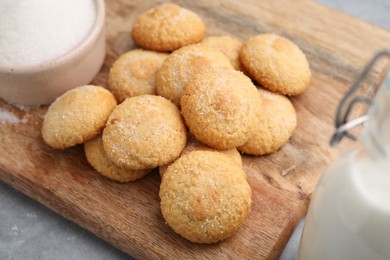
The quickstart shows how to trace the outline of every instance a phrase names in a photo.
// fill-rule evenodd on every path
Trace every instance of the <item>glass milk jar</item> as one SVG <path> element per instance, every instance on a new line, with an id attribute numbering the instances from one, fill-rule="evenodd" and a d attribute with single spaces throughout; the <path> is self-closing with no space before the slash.
<path id="1" fill-rule="evenodd" d="M 299 260 L 340 259 L 344 260 L 351 259 L 365 259 L 369 260 L 382 259 L 390 259 L 390 72 L 377 93 L 373 103 L 368 113 L 369 118 L 365 123 L 362 136 L 362 142 L 357 148 L 342 156 L 328 168 L 321 178 L 313 195 L 307 216 L 302 237 L 297 259 Z"/>

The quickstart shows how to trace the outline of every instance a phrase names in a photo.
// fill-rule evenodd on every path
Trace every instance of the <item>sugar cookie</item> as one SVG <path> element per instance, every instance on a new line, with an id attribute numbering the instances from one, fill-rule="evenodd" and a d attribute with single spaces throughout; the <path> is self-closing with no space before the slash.
<path id="1" fill-rule="evenodd" d="M 111 161 L 109 159 L 105 153 L 102 140 L 101 135 L 100 135 L 84 143 L 84 149 L 87 160 L 96 171 L 102 175 L 112 180 L 120 182 L 125 182 L 134 181 L 143 177 L 148 174 L 152 170 L 139 170 L 137 171 L 121 168 L 116 165 Z"/>
<path id="2" fill-rule="evenodd" d="M 183 156 L 193 151 L 210 151 L 219 152 L 225 155 L 231 159 L 239 165 L 239 167 L 242 167 L 242 160 L 241 155 L 236 148 L 229 149 L 225 150 L 215 149 L 208 146 L 204 144 L 199 141 L 191 134 L 189 134 L 188 137 L 186 146 L 181 154 L 181 156 Z M 159 171 L 160 177 L 162 177 L 167 169 L 169 165 L 164 165 L 159 167 Z M 246 174 L 244 177 L 246 178 Z"/>
<path id="3" fill-rule="evenodd" d="M 297 45 L 285 38 L 274 34 L 263 34 L 254 37 L 246 41 L 243 46 L 240 55 L 241 62 L 249 73 L 256 81 L 269 90 L 286 95 L 297 95 L 303 92 L 307 87 L 310 81 L 311 73 L 308 62 L 304 54 Z"/>
<path id="4" fill-rule="evenodd" d="M 295 110 L 290 100 L 285 96 L 262 89 L 258 89 L 262 102 L 262 108 L 257 115 L 259 119 L 259 123 L 247 143 L 242 146 L 238 147 L 239 150 L 245 153 L 253 155 L 262 155 L 274 152 L 283 146 L 289 139 L 292 135 L 297 125 L 297 119 Z"/>
<path id="5" fill-rule="evenodd" d="M 182 153 L 182 155 L 184 155 L 190 152 L 195 151 L 212 151 L 221 153 L 225 155 L 234 161 L 240 167 L 242 167 L 242 159 L 240 154 L 236 148 L 228 149 L 224 150 L 212 148 L 204 144 L 197 140 L 194 136 L 190 134 L 188 140 L 187 144 L 185 148 Z"/>
<path id="6" fill-rule="evenodd" d="M 119 103 L 123 102 L 126 98 L 145 94 L 156 95 L 155 78 L 156 72 L 161 66 L 168 54 L 160 53 L 138 49 L 127 52 L 121 55 L 113 64 L 109 72 L 108 81 L 109 88 L 112 92 Z"/>
<path id="7" fill-rule="evenodd" d="M 243 71 L 245 70 L 241 63 L 240 58 L 240 52 L 243 45 L 243 43 L 237 39 L 233 38 L 229 36 L 209 36 L 205 38 L 204 38 L 202 42 L 201 43 L 213 48 L 217 49 L 227 56 L 229 59 L 232 65 L 236 70 Z"/>
<path id="8" fill-rule="evenodd" d="M 233 68 L 228 58 L 221 52 L 215 49 L 202 44 L 196 44 L 194 45 L 186 46 L 172 53 L 163 63 L 161 69 L 157 72 L 156 79 L 156 88 L 158 94 L 170 100 L 177 105 L 180 105 L 180 97 L 185 86 L 190 79 L 198 73 L 213 67 L 218 67 Z"/>
<path id="9" fill-rule="evenodd" d="M 161 210 L 163 216 L 168 224 L 174 231 L 190 241 L 198 243 L 214 243 L 225 239 L 233 235 L 242 224 L 245 218 L 249 215 L 251 204 L 251 189 L 241 172 L 243 170 L 225 156 L 217 152 L 203 151 L 193 151 L 175 161 L 168 169 L 165 174 L 160 187 Z"/>
<path id="10" fill-rule="evenodd" d="M 186 129 L 178 108 L 169 101 L 162 97 L 149 95 L 143 95 L 129 98 L 115 108 L 108 120 L 105 128 L 103 132 L 103 145 L 109 159 L 120 167 L 135 170 L 149 169 L 169 163 L 176 159 L 185 147 L 187 136 Z"/>
<path id="11" fill-rule="evenodd" d="M 107 90 L 98 86 L 86 85 L 68 91 L 56 99 L 49 107 L 44 119 L 42 129 L 42 136 L 45 143 L 54 148 L 63 149 L 82 143 L 98 135 L 101 131 L 105 124 L 107 119 L 117 103 L 113 95 Z"/>
<path id="12" fill-rule="evenodd" d="M 228 149 L 240 146 L 247 142 L 255 127 L 258 123 L 258 119 L 256 115 L 256 111 L 261 104 L 261 101 L 256 88 L 252 83 L 250 79 L 241 72 L 235 70 L 217 68 L 219 69 L 212 69 L 197 75 L 189 82 L 184 91 L 181 100 L 182 113 L 186 123 L 191 132 L 200 141 L 214 148 L 223 149 Z"/>
<path id="13" fill-rule="evenodd" d="M 189 10 L 173 4 L 162 4 L 147 11 L 136 18 L 131 33 L 134 42 L 143 48 L 156 51 L 172 51 L 184 46 L 198 42 L 203 39 L 205 32 L 205 25 L 201 18 L 193 12 Z"/>

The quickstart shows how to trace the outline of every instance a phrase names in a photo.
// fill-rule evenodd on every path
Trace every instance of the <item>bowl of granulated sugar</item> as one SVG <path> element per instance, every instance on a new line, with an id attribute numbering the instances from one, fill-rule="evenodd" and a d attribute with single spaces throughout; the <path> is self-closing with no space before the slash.
<path id="1" fill-rule="evenodd" d="M 104 30 L 105 8 L 103 0 L 0 0 L 0 7 L 0 97 L 7 102 L 24 105 L 42 105 L 51 103 L 56 98 L 68 90 L 91 82 L 99 71 L 103 63 L 105 55 L 105 34 Z"/>

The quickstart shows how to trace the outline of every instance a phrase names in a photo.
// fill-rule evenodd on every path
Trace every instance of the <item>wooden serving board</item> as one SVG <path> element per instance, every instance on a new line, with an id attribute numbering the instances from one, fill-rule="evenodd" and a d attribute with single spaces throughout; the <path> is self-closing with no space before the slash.
<path id="1" fill-rule="evenodd" d="M 361 69 L 376 52 L 390 46 L 390 33 L 307 0 L 280 0 L 268 1 L 248 0 L 184 1 L 175 2 L 196 12 L 205 20 L 209 36 L 227 34 L 243 40 L 260 33 L 273 32 L 289 38 L 299 45 L 307 55 L 313 74 L 308 91 L 291 99 L 298 113 L 298 128 L 289 143 L 275 154 L 261 157 L 243 156 L 244 168 L 253 191 L 253 205 L 251 214 L 237 234 L 225 241 L 212 245 L 200 245 L 189 242 L 173 232 L 165 223 L 160 212 L 158 195 L 160 180 L 158 174 L 154 173 L 134 183 L 118 184 L 100 176 L 87 164 L 81 145 L 62 151 L 53 150 L 43 143 L 40 131 L 46 107 L 28 110 L 17 108 L 0 101 L 0 179 L 109 242 L 120 249 L 137 258 L 167 258 L 171 259 L 200 258 L 218 259 L 223 258 L 243 258 L 276 259 L 280 254 L 294 228 L 307 209 L 310 195 L 320 175 L 340 151 L 329 147 L 328 140 L 333 130 L 333 119 L 337 104 Z M 103 68 L 93 83 L 106 86 L 108 68 L 119 54 L 134 47 L 128 34 L 136 15 L 163 1 L 119 0 L 106 1 L 107 56 Z M 385 63 L 371 76 L 371 83 L 377 83 L 382 79 Z"/>

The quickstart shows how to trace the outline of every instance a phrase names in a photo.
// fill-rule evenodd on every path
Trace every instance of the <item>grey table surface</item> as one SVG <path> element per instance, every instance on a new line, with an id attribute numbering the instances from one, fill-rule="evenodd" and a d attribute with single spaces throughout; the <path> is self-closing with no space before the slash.
<path id="1" fill-rule="evenodd" d="M 69 221 L 9 186 L 0 181 L 0 259 L 92 259 L 96 260 L 105 259 L 129 259 L 130 257 L 94 235 Z M 386 0 L 346 0 L 342 1 L 336 0 L 319 0 L 317 1 L 351 15 L 367 21 L 390 31 L 390 1 Z M 294 232 L 282 254 L 280 259 L 285 260 L 295 259 L 304 223 L 304 218 Z"/>

